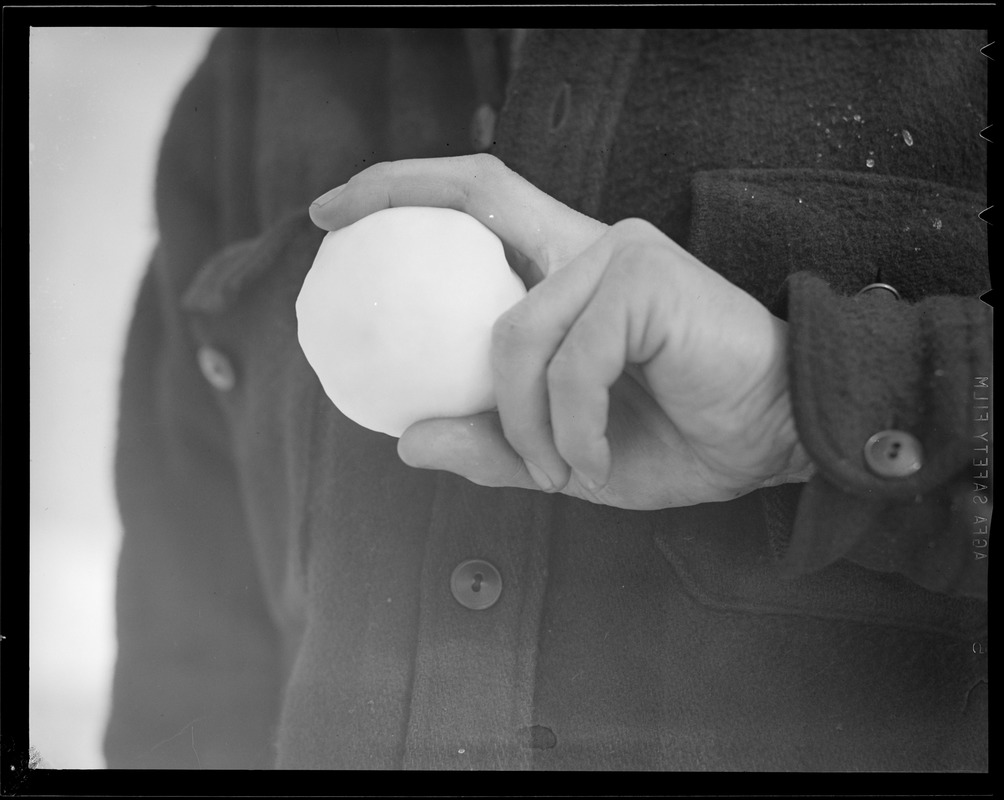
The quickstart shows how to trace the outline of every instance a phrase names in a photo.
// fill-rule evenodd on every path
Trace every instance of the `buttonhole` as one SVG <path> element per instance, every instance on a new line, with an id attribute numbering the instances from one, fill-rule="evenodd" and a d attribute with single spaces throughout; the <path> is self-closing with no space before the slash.
<path id="1" fill-rule="evenodd" d="M 552 106 L 551 123 L 551 132 L 556 132 L 564 123 L 567 117 L 570 104 L 570 86 L 566 81 L 559 89 Z"/>
<path id="2" fill-rule="evenodd" d="M 475 592 L 480 592 L 481 586 L 483 579 L 483 573 L 476 573 L 474 576 L 474 581 L 472 585 L 472 590 Z"/>

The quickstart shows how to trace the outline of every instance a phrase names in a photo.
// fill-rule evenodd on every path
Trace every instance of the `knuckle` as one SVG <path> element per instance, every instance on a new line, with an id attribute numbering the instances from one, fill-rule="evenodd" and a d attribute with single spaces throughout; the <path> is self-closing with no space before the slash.
<path id="1" fill-rule="evenodd" d="M 615 252 L 612 261 L 614 266 L 623 270 L 648 272 L 674 261 L 674 243 L 657 228 L 646 220 L 638 218 L 629 218 L 616 223 L 611 229 L 615 243 Z"/>
<path id="2" fill-rule="evenodd" d="M 640 241 L 632 239 L 620 244 L 605 276 L 606 282 L 613 287 L 641 287 L 649 293 L 666 279 L 667 269 L 672 268 L 673 260 L 661 244 L 650 241 Z"/>
<path id="3" fill-rule="evenodd" d="M 356 192 L 361 191 L 365 193 L 373 190 L 374 186 L 392 185 L 399 169 L 394 161 L 386 161 L 373 164 L 351 176 L 345 184 L 346 190 Z"/>
<path id="4" fill-rule="evenodd" d="M 500 316 L 492 326 L 492 345 L 494 350 L 504 353 L 521 348 L 534 339 L 534 332 L 536 328 L 535 315 L 527 302 L 519 302 Z"/>
<path id="5" fill-rule="evenodd" d="M 459 157 L 456 163 L 457 170 L 454 176 L 456 180 L 456 190 L 458 194 L 455 207 L 465 210 L 471 206 L 477 197 L 491 190 L 492 187 L 505 178 L 505 172 L 509 171 L 498 158 L 488 153 L 479 153 L 467 156 Z"/>
<path id="6" fill-rule="evenodd" d="M 358 183 L 365 180 L 378 179 L 382 179 L 392 177 L 397 168 L 395 161 L 382 161 L 371 165 L 355 174 L 349 181 L 349 185 L 354 182 Z"/>
<path id="7" fill-rule="evenodd" d="M 476 171 L 481 171 L 493 173 L 498 173 L 503 170 L 507 169 L 502 161 L 495 155 L 488 153 L 478 153 L 469 156 L 471 165 Z"/>
<path id="8" fill-rule="evenodd" d="M 581 373 L 579 360 L 574 347 L 566 342 L 550 361 L 546 369 L 547 382 L 549 389 L 553 392 L 559 392 L 571 390 L 578 385 Z"/>
<path id="9" fill-rule="evenodd" d="M 631 217 L 619 221 L 611 226 L 611 230 L 618 238 L 622 238 L 626 240 L 643 239 L 650 239 L 654 234 L 662 236 L 661 232 L 651 223 L 641 218 Z"/>
<path id="10" fill-rule="evenodd" d="M 490 182 L 497 181 L 504 178 L 509 170 L 499 158 L 489 153 L 480 153 L 469 156 L 470 180 L 480 182 L 485 181 Z"/>

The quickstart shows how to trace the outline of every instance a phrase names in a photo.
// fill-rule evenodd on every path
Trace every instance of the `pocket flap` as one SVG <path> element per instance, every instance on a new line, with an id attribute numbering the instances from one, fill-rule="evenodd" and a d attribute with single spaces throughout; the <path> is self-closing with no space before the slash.
<path id="1" fill-rule="evenodd" d="M 306 212 L 298 211 L 280 220 L 259 236 L 233 243 L 221 250 L 202 266 L 183 295 L 182 304 L 186 310 L 207 313 L 218 313 L 225 310 L 232 304 L 243 288 L 266 272 L 272 265 L 283 262 L 289 250 L 295 246 L 316 252 L 326 232 L 313 225 Z"/>
<path id="2" fill-rule="evenodd" d="M 692 180 L 692 212 L 689 248 L 694 255 L 768 306 L 775 302 L 789 274 L 810 270 L 823 276 L 835 291 L 851 295 L 878 279 L 895 286 L 906 300 L 945 294 L 978 295 L 990 288 L 985 226 L 978 216 L 985 208 L 984 195 L 924 180 L 838 171 L 756 169 L 699 172 Z"/>

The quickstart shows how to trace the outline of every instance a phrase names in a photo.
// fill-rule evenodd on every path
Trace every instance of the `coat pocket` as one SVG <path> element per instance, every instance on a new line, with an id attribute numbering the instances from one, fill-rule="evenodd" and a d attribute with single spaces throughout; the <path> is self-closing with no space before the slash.
<path id="1" fill-rule="evenodd" d="M 986 208 L 985 195 L 929 181 L 840 171 L 759 169 L 698 172 L 692 180 L 692 214 L 688 248 L 695 256 L 774 310 L 781 304 L 786 276 L 806 270 L 821 275 L 835 291 L 850 295 L 876 280 L 894 285 L 906 300 L 949 294 L 977 296 L 990 288 L 985 224 L 977 216 Z"/>
<path id="2" fill-rule="evenodd" d="M 655 544 L 675 572 L 687 594 L 702 605 L 723 611 L 801 616 L 836 621 L 842 620 L 897 627 L 976 641 L 986 632 L 986 604 L 979 600 L 943 595 L 925 590 L 901 575 L 871 571 L 848 561 L 839 561 L 815 573 L 795 578 L 782 578 L 770 547 L 762 508 L 763 492 L 755 492 L 733 501 L 674 510 L 674 526 L 654 533 Z M 779 489 L 797 494 L 797 487 L 791 486 Z"/>

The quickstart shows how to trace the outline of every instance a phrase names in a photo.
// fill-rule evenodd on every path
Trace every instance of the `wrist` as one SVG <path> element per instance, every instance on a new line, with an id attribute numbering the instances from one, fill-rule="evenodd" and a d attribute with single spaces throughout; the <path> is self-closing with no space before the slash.
<path id="1" fill-rule="evenodd" d="M 787 323 L 781 320 L 775 320 L 781 345 L 780 352 L 783 356 L 778 361 L 776 372 L 775 400 L 772 404 L 772 410 L 777 422 L 772 426 L 776 432 L 776 441 L 778 445 L 778 457 L 775 462 L 779 467 L 764 483 L 765 488 L 790 483 L 804 483 L 809 481 L 816 471 L 815 464 L 802 444 L 797 430 L 789 385 L 789 372 L 787 339 L 788 329 Z"/>
<path id="2" fill-rule="evenodd" d="M 791 450 L 787 465 L 777 474 L 776 479 L 765 485 L 770 486 L 791 483 L 804 483 L 809 481 L 816 472 L 815 465 L 800 443 L 797 439 Z"/>

